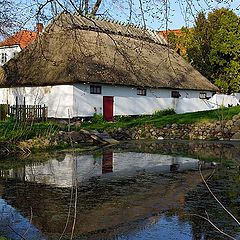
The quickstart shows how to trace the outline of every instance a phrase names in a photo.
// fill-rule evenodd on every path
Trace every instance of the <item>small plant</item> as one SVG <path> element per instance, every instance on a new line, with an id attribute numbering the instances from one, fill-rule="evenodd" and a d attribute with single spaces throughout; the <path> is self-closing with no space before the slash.
<path id="1" fill-rule="evenodd" d="M 115 120 L 118 121 L 125 122 L 130 120 L 134 118 L 133 117 L 128 115 L 117 115 L 119 116 L 115 116 Z"/>
<path id="2" fill-rule="evenodd" d="M 100 114 L 94 113 L 93 117 L 91 121 L 93 123 L 104 123 L 105 121 L 102 114 Z"/>
<path id="3" fill-rule="evenodd" d="M 173 115 L 177 113 L 173 110 L 175 109 L 166 109 L 162 110 L 158 110 L 153 113 L 153 116 L 162 116 Z"/>

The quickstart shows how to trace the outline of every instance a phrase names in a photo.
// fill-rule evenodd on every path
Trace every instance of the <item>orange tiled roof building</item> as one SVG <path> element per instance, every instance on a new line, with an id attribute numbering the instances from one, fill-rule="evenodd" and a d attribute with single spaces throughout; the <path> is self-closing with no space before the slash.
<path id="1" fill-rule="evenodd" d="M 25 48 L 32 42 L 36 39 L 38 33 L 43 31 L 43 26 L 40 22 L 39 24 L 38 22 L 36 32 L 28 30 L 22 30 L 7 38 L 1 42 L 0 43 L 0 66 L 3 65 L 12 58 L 16 56 L 21 50 Z"/>

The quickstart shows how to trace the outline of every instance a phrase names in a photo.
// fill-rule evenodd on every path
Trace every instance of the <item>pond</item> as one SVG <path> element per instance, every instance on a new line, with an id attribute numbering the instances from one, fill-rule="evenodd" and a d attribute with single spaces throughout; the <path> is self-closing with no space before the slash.
<path id="1" fill-rule="evenodd" d="M 0 236 L 10 239 L 25 239 L 29 240 L 54 239 L 102 239 L 126 240 L 145 239 L 193 240 L 232 239 L 226 235 L 217 231 L 213 224 L 234 239 L 240 239 L 240 226 L 223 209 L 209 192 L 200 175 L 199 167 L 208 185 L 214 194 L 235 217 L 240 221 L 240 142 L 203 142 L 173 141 L 136 141 L 134 142 L 125 142 L 113 147 L 106 147 L 93 152 L 79 153 L 74 151 L 60 152 L 32 155 L 26 158 L 1 158 L 0 166 Z"/>

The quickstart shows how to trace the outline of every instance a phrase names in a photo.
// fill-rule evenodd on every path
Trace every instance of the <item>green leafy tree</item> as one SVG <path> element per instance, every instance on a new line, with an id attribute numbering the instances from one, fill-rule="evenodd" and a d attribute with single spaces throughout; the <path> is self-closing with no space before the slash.
<path id="1" fill-rule="evenodd" d="M 171 48 L 175 50 L 184 58 L 188 61 L 187 51 L 187 47 L 189 46 L 191 40 L 192 28 L 182 27 L 180 31 L 169 31 L 167 35 L 169 44 Z"/>
<path id="2" fill-rule="evenodd" d="M 224 93 L 240 92 L 240 79 L 239 81 L 240 67 L 239 59 L 240 53 L 240 32 L 239 17 L 232 11 L 228 9 L 222 8 L 221 9 L 217 9 L 207 15 L 208 17 L 202 12 L 198 14 L 194 28 L 192 32 L 192 39 L 187 49 L 187 56 L 192 65 L 211 81 L 221 88 Z"/>
<path id="3" fill-rule="evenodd" d="M 215 81 L 215 84 L 220 87 L 223 91 L 228 93 L 240 91 L 240 18 L 235 14 L 231 11 L 227 11 L 220 19 L 219 22 L 221 27 L 219 29 L 215 34 L 211 43 L 211 50 L 209 55 L 209 59 L 213 69 L 212 77 Z"/>

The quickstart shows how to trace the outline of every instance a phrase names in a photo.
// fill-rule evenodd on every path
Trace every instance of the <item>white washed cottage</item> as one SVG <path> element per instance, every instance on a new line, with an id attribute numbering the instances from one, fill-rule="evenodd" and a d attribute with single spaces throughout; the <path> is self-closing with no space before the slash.
<path id="1" fill-rule="evenodd" d="M 114 115 L 129 115 L 150 114 L 158 110 L 169 108 L 173 108 L 178 112 L 184 112 L 208 109 L 212 107 L 207 100 L 218 89 L 197 71 L 180 56 L 168 47 L 163 37 L 159 36 L 156 32 L 131 25 L 127 25 L 105 20 L 84 17 L 76 14 L 62 13 L 50 24 L 46 27 L 45 31 L 37 36 L 36 40 L 0 69 L 0 103 L 14 104 L 15 97 L 18 96 L 20 103 L 25 96 L 27 104 L 46 104 L 49 110 L 48 117 L 63 118 L 69 118 L 91 116 L 95 113 L 102 113 L 107 120 L 112 120 Z"/>

